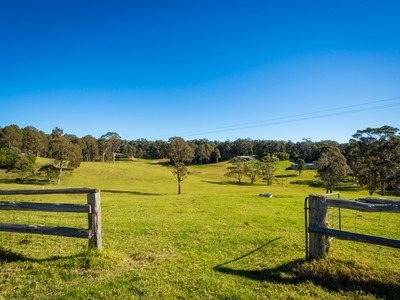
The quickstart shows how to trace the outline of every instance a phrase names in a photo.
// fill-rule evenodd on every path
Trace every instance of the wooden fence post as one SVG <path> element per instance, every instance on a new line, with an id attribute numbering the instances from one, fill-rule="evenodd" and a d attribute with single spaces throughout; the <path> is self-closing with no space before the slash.
<path id="1" fill-rule="evenodd" d="M 317 195 L 310 195 L 309 200 L 309 209 L 310 207 L 309 216 L 309 226 L 327 227 L 327 215 L 328 209 L 325 196 Z M 309 258 L 316 259 L 324 257 L 329 246 L 327 236 L 319 234 L 314 233 L 310 233 Z"/>
<path id="2" fill-rule="evenodd" d="M 93 193 L 89 193 L 87 196 L 87 204 L 91 206 L 91 211 L 88 215 L 88 228 L 92 231 L 92 235 L 89 239 L 89 248 L 96 248 L 100 250 L 102 249 L 102 243 L 101 220 L 101 210 L 100 191 L 97 190 Z"/>

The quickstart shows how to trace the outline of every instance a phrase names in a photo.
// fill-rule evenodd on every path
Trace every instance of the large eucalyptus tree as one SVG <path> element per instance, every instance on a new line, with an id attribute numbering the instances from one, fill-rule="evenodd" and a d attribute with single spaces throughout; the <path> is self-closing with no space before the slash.
<path id="1" fill-rule="evenodd" d="M 353 136 L 349 143 L 347 151 L 351 167 L 360 184 L 365 185 L 371 195 L 376 189 L 380 188 L 381 195 L 385 195 L 385 188 L 393 176 L 393 174 L 399 168 L 397 156 L 399 144 L 399 129 L 387 125 L 379 128 L 368 128 L 364 130 L 358 130 Z"/>

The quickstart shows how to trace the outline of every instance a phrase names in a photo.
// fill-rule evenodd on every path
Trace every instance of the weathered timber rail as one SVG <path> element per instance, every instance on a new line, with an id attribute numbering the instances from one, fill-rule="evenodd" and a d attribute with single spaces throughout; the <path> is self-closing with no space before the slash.
<path id="1" fill-rule="evenodd" d="M 400 248 L 400 240 L 393 239 L 339 230 L 332 229 L 328 228 L 328 207 L 332 207 L 348 209 L 366 212 L 377 212 L 400 213 L 400 200 L 394 200 L 375 198 L 365 198 L 356 200 L 340 199 L 328 199 L 328 195 L 310 195 L 306 200 L 305 205 L 306 219 L 305 217 L 306 227 L 306 258 L 316 259 L 324 257 L 329 249 L 329 241 L 328 237 L 334 237 L 340 239 L 362 242 L 396 248 Z M 309 210 L 309 217 L 307 220 L 307 210 Z M 309 204 L 307 208 L 307 200 Z"/>
<path id="2" fill-rule="evenodd" d="M 11 232 L 37 234 L 50 235 L 88 239 L 89 248 L 93 248 L 102 249 L 101 218 L 101 212 L 100 191 L 96 189 L 81 188 L 77 189 L 62 189 L 40 190 L 0 190 L 0 195 L 38 195 L 61 194 L 87 194 L 87 204 L 81 204 L 46 203 L 30 202 L 18 202 L 0 201 L 0 210 L 38 211 L 71 213 L 86 213 L 88 217 L 88 228 L 78 228 L 55 226 L 50 226 L 26 224 L 18 224 L 0 223 L 0 231 Z"/>

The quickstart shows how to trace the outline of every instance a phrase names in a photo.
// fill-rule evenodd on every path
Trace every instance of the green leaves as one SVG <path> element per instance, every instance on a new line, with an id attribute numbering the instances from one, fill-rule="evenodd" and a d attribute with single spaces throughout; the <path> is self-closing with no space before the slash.
<path id="1" fill-rule="evenodd" d="M 400 175 L 399 167 L 400 163 L 398 153 L 400 153 L 400 144 L 399 129 L 387 125 L 379 128 L 368 128 L 364 130 L 358 130 L 353 136 L 354 139 L 350 140 L 347 151 L 351 167 L 360 184 L 365 185 L 371 196 L 380 186 L 381 194 L 385 195 L 386 185 L 391 184 L 398 187 L 398 179 Z"/>
<path id="2" fill-rule="evenodd" d="M 260 176 L 267 181 L 267 185 L 271 185 L 274 177 L 274 173 L 276 169 L 275 166 L 278 161 L 278 158 L 272 155 L 266 155 L 261 162 L 253 158 L 251 159 L 244 159 L 240 157 L 236 157 L 231 160 L 231 166 L 227 167 L 228 171 L 224 176 L 235 178 L 238 182 L 238 184 L 241 184 L 243 177 L 248 177 L 252 185 Z"/>
<path id="3" fill-rule="evenodd" d="M 336 146 L 329 145 L 325 145 L 320 148 L 321 155 L 317 163 L 317 171 L 321 179 L 326 183 L 327 187 L 327 193 L 332 191 L 335 184 L 340 181 L 343 177 L 349 173 L 350 169 L 347 164 L 346 159 L 344 156 Z"/>

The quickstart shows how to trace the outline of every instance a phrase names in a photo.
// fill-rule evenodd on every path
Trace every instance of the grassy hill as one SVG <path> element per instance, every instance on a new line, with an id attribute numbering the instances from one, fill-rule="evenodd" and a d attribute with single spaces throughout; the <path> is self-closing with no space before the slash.
<path id="1" fill-rule="evenodd" d="M 142 160 L 115 164 L 85 163 L 71 174 L 64 176 L 61 187 L 91 187 L 101 189 L 104 251 L 88 253 L 86 240 L 0 232 L 0 299 L 149 299 L 170 298 L 193 299 L 351 299 L 400 298 L 400 251 L 384 247 L 334 240 L 327 258 L 319 261 L 305 262 L 303 198 L 312 193 L 325 193 L 324 188 L 308 183 L 317 181 L 314 171 L 304 171 L 299 177 L 296 171 L 286 171 L 289 162 L 280 162 L 276 181 L 271 187 L 259 180 L 253 185 L 246 183 L 239 185 L 230 178 L 225 177 L 227 163 L 189 167 L 192 175 L 183 182 L 182 195 L 177 195 L 177 184 L 169 169 L 160 162 Z M 398 238 L 399 217 L 394 214 L 379 214 L 375 217 L 357 213 L 344 215 L 346 230 L 373 230 L 377 234 Z M 52 225 L 85 227 L 87 221 L 83 215 L 55 213 L 24 213 L 0 211 L 0 221 Z M 24 196 L 12 197 L 0 196 L 0 200 L 16 200 L 73 203 L 85 203 L 85 195 L 49 196 Z M 47 185 L 18 184 L 14 182 L 14 175 L 0 171 L 0 189 L 42 188 L 47 189 L 56 187 Z M 341 198 L 355 198 L 366 195 L 365 191 L 351 190 L 341 193 Z M 273 198 L 258 197 L 263 192 L 273 193 Z"/>

